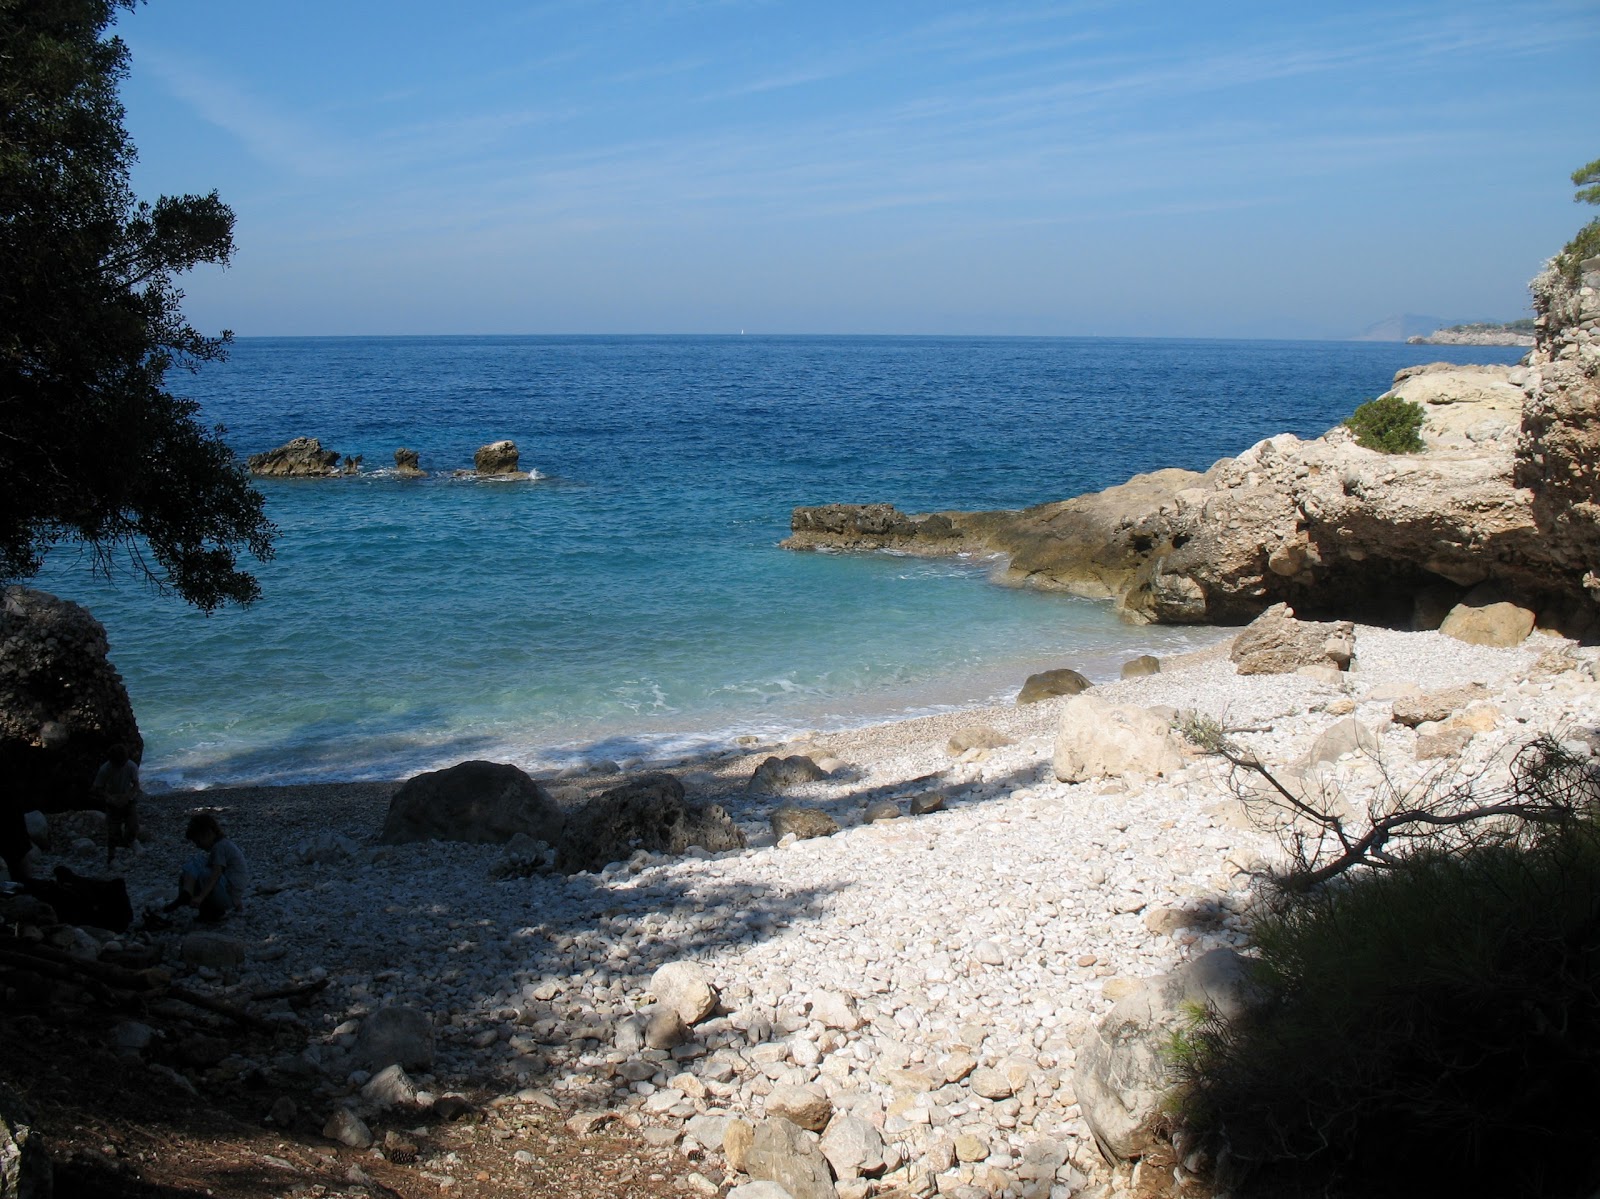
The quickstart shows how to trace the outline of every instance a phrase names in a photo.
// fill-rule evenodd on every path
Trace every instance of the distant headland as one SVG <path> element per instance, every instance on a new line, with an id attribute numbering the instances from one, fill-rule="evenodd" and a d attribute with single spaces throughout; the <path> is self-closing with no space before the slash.
<path id="1" fill-rule="evenodd" d="M 1493 346 L 1533 346 L 1535 342 L 1535 322 L 1531 317 L 1502 323 L 1478 322 L 1458 324 L 1436 329 L 1425 336 L 1411 336 L 1406 339 L 1409 344 Z"/>

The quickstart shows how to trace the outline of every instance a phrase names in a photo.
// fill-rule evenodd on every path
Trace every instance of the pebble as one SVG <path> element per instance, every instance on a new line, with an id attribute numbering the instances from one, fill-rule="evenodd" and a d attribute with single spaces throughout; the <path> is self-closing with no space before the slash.
<path id="1" fill-rule="evenodd" d="M 1103 789 L 1057 783 L 1050 768 L 1056 720 L 1049 704 L 959 712 L 827 736 L 829 750 L 852 769 L 794 787 L 780 800 L 744 788 L 762 750 L 709 762 L 693 796 L 720 802 L 747 833 L 762 831 L 780 802 L 828 810 L 845 826 L 829 837 L 677 859 L 645 854 L 599 874 L 486 879 L 501 847 L 450 843 L 375 847 L 385 803 L 225 810 L 222 820 L 275 892 L 258 896 L 225 929 L 247 951 L 199 955 L 235 971 L 242 990 L 327 978 L 311 1071 L 358 1089 L 389 1063 L 369 1050 L 374 1013 L 406 1009 L 426 1056 L 404 1062 L 413 1085 L 441 1095 L 470 1078 L 501 1077 L 508 1103 L 580 1110 L 567 1126 L 583 1135 L 615 1119 L 737 1154 L 743 1130 L 801 1091 L 833 1112 L 807 1120 L 824 1130 L 851 1120 L 850 1157 L 871 1131 L 884 1143 L 882 1183 L 931 1194 L 986 1187 L 1002 1174 L 1017 1194 L 1039 1184 L 1059 1152 L 1059 1176 L 1108 1184 L 1070 1085 L 1074 1048 L 1119 996 L 1190 955 L 1241 941 L 1251 865 L 1279 852 L 1271 838 L 1232 816 L 1225 769 L 1197 758 L 1175 776 Z M 1556 688 L 1512 697 L 1543 645 L 1507 650 L 1360 626 L 1346 692 L 1401 786 L 1422 778 L 1414 731 L 1389 722 L 1390 696 L 1482 681 L 1510 726 L 1474 736 L 1462 752 L 1466 770 L 1490 769 L 1505 745 L 1545 727 L 1571 732 L 1600 716 L 1600 684 L 1575 670 Z M 1237 739 L 1272 765 L 1294 763 L 1336 719 L 1316 681 L 1292 675 L 1237 677 L 1228 661 L 1166 661 L 1160 674 L 1098 684 L 1107 701 L 1200 710 L 1245 731 Z M 134 907 L 167 894 L 180 846 L 129 862 Z M 293 852 L 329 828 L 357 844 L 356 864 L 318 870 Z M 953 763 L 945 748 L 954 731 L 978 721 L 1011 740 L 971 763 Z M 859 824 L 867 794 L 910 806 L 912 817 Z M 1368 768 L 1357 755 L 1324 767 L 1335 781 L 1362 782 Z M 1217 917 L 1185 929 L 1176 919 L 1208 900 Z"/>

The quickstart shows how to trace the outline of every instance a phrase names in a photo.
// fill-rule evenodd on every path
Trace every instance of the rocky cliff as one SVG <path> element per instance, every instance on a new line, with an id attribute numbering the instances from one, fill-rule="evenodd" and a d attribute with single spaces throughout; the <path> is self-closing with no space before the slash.
<path id="1" fill-rule="evenodd" d="M 1600 501 L 1596 291 L 1593 271 L 1572 281 L 1550 271 L 1535 282 L 1540 338 L 1526 367 L 1462 367 L 1441 363 L 1401 371 L 1391 391 L 1426 410 L 1422 454 L 1388 455 L 1361 448 L 1343 427 L 1308 442 L 1287 434 L 1268 439 L 1202 473 L 1166 469 L 1102 491 L 1017 512 L 902 514 L 886 504 L 795 509 L 788 548 L 851 550 L 886 548 L 922 554 L 989 553 L 1004 557 L 1003 581 L 1113 599 L 1131 619 L 1173 623 L 1241 623 L 1280 601 L 1302 613 L 1435 627 L 1453 604 L 1513 597 L 1538 610 L 1546 625 L 1587 633 L 1600 615 Z"/>
<path id="2" fill-rule="evenodd" d="M 108 645 L 104 627 L 81 606 L 32 589 L 12 585 L 0 592 L 0 758 L 5 764 L 7 775 L 1 783 L 29 806 L 51 811 L 91 806 L 90 784 L 109 747 L 120 743 L 137 763 L 142 756 L 143 744 L 123 681 L 107 657 Z"/>
<path id="3" fill-rule="evenodd" d="M 1519 379 L 1527 393 L 1516 457 L 1515 482 L 1533 494 L 1536 519 L 1550 543 L 1550 552 L 1564 573 L 1576 575 L 1590 598 L 1600 600 L 1600 450 L 1600 256 L 1577 264 L 1570 276 L 1552 264 L 1532 284 L 1537 321 L 1537 342 Z"/>

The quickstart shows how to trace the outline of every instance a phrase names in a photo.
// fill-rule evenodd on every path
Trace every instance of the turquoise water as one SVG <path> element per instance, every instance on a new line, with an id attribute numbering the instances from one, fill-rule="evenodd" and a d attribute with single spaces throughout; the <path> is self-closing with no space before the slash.
<path id="1" fill-rule="evenodd" d="M 475 446 L 509 436 L 540 478 L 518 483 L 389 477 L 260 484 L 281 534 L 277 557 L 259 570 L 265 597 L 253 608 L 203 616 L 128 579 L 97 581 L 73 551 L 56 554 L 38 585 L 87 604 L 105 624 L 146 738 L 145 777 L 174 784 L 394 777 L 476 756 L 543 768 L 585 758 L 658 757 L 755 733 L 838 726 L 1011 694 L 1028 671 L 1067 664 L 1103 679 L 1132 653 L 1163 653 L 1208 639 L 1207 631 L 1128 627 L 1105 604 L 993 586 L 990 563 L 784 553 L 777 548 L 794 504 L 887 499 L 907 510 L 1025 506 L 1112 484 L 1137 471 L 1173 465 L 1201 468 L 1280 430 L 1315 436 L 1382 389 L 1418 349 L 1384 344 L 1069 339 L 568 337 L 241 340 L 227 364 L 171 382 L 200 401 L 242 455 L 306 434 L 382 468 L 402 444 L 419 450 L 429 471 L 469 466 Z M 1429 347 L 1426 353 L 1464 361 L 1515 361 L 1517 350 Z"/>

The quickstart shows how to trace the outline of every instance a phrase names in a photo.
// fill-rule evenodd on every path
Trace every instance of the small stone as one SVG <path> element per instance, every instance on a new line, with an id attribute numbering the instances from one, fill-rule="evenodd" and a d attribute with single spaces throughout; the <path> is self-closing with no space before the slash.
<path id="1" fill-rule="evenodd" d="M 787 1119 L 776 1117 L 764 1121 L 755 1129 L 751 1144 L 745 1156 L 744 1169 L 753 1179 L 774 1181 L 785 1188 L 794 1199 L 834 1199 L 835 1193 L 831 1172 L 815 1135 L 799 1128 Z"/>
<path id="2" fill-rule="evenodd" d="M 325 1138 L 336 1141 L 353 1149 L 368 1149 L 373 1143 L 373 1137 L 367 1125 L 349 1109 L 340 1107 L 334 1110 L 323 1127 L 322 1134 Z"/>
<path id="3" fill-rule="evenodd" d="M 919 816 L 944 811 L 946 804 L 946 796 L 943 792 L 933 791 L 916 795 L 911 798 L 909 805 L 910 815 Z"/>
<path id="4" fill-rule="evenodd" d="M 991 940 L 986 939 L 978 942 L 973 949 L 974 956 L 981 964 L 999 966 L 1005 963 L 1005 956 L 999 946 Z"/>
<path id="5" fill-rule="evenodd" d="M 644 1040 L 649 1049 L 670 1050 L 684 1042 L 688 1035 L 688 1030 L 677 1012 L 671 1008 L 663 1005 L 654 1009 L 646 1024 Z"/>
<path id="6" fill-rule="evenodd" d="M 859 1028 L 862 1022 L 853 999 L 838 992 L 824 991 L 815 993 L 810 998 L 810 1016 L 826 1028 L 848 1032 Z"/>
<path id="7" fill-rule="evenodd" d="M 967 1082 L 974 1093 L 991 1100 L 999 1100 L 1008 1098 L 1015 1092 L 1012 1084 L 1005 1074 L 999 1070 L 991 1068 L 980 1068 L 973 1071 Z"/>
<path id="8" fill-rule="evenodd" d="M 689 1118 L 686 1127 L 687 1134 L 699 1144 L 713 1149 L 722 1147 L 731 1118 L 725 1115 L 699 1114 Z"/>
<path id="9" fill-rule="evenodd" d="M 798 840 L 804 840 L 830 836 L 839 831 L 839 825 L 835 819 L 820 809 L 796 806 L 784 806 L 773 811 L 769 819 L 775 837 L 782 839 L 791 835 Z"/>
<path id="10" fill-rule="evenodd" d="M 951 1054 L 944 1060 L 940 1071 L 944 1080 L 948 1084 L 958 1083 L 972 1073 L 977 1065 L 977 1061 L 971 1054 L 957 1051 Z"/>
<path id="11" fill-rule="evenodd" d="M 767 1096 L 766 1109 L 769 1116 L 783 1117 L 801 1128 L 815 1132 L 819 1132 L 826 1127 L 833 1111 L 832 1103 L 824 1096 L 806 1088 L 789 1085 L 779 1085 Z"/>
<path id="12" fill-rule="evenodd" d="M 357 1040 L 356 1057 L 368 1070 L 377 1071 L 396 1063 L 409 1070 L 428 1072 L 432 1070 L 434 1059 L 434 1041 L 431 1023 L 425 1013 L 413 1007 L 396 1005 L 382 1008 L 372 1013 L 363 1023 Z"/>
<path id="13" fill-rule="evenodd" d="M 139 1054 L 149 1047 L 154 1039 L 154 1031 L 147 1025 L 133 1021 L 125 1021 L 118 1024 L 113 1031 L 113 1043 L 120 1052 Z"/>
<path id="14" fill-rule="evenodd" d="M 866 807 L 863 816 L 863 821 L 868 824 L 900 818 L 902 813 L 898 804 L 894 800 L 882 799 L 873 802 Z"/>
<path id="15" fill-rule="evenodd" d="M 885 1145 L 882 1136 L 870 1122 L 858 1116 L 841 1114 L 832 1119 L 822 1136 L 820 1144 L 823 1153 L 839 1178 L 876 1171 L 883 1166 Z"/>
<path id="16" fill-rule="evenodd" d="M 245 947 L 242 941 L 215 933 L 193 932 L 184 937 L 179 954 L 186 964 L 195 968 L 206 967 L 223 971 L 235 969 L 243 963 L 245 956 Z"/>
<path id="17" fill-rule="evenodd" d="M 988 726 L 971 726 L 956 730 L 948 740 L 946 750 L 952 756 L 960 756 L 972 750 L 991 750 L 1016 744 L 1013 739 Z"/>
<path id="18" fill-rule="evenodd" d="M 723 1137 L 721 1147 L 728 1164 L 733 1170 L 744 1172 L 747 1156 L 754 1139 L 755 1127 L 746 1120 L 736 1118 L 728 1120 Z"/>
<path id="19" fill-rule="evenodd" d="M 957 1160 L 966 1163 L 982 1161 L 989 1156 L 989 1147 L 984 1141 L 969 1133 L 961 1133 L 954 1140 L 954 1150 Z"/>
<path id="20" fill-rule="evenodd" d="M 621 1114 L 613 1110 L 576 1112 L 564 1122 L 566 1129 L 575 1136 L 584 1137 L 591 1135 L 598 1127 L 621 1119 Z"/>
<path id="21" fill-rule="evenodd" d="M 1161 668 L 1159 659 L 1155 656 L 1146 654 L 1134 658 L 1123 664 L 1120 673 L 1120 677 L 1125 680 L 1159 673 Z"/>
<path id="22" fill-rule="evenodd" d="M 715 1011 L 719 998 L 703 967 L 693 961 L 680 961 L 666 964 L 655 971 L 650 980 L 649 989 L 662 1005 L 675 1011 L 685 1026 L 691 1026 L 705 1019 Z"/>
<path id="23" fill-rule="evenodd" d="M 386 1067 L 374 1075 L 362 1088 L 360 1094 L 364 1101 L 380 1109 L 403 1107 L 413 1107 L 417 1105 L 417 1092 L 414 1084 L 402 1066 L 397 1063 Z"/>

